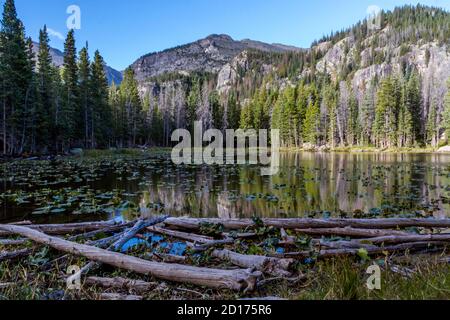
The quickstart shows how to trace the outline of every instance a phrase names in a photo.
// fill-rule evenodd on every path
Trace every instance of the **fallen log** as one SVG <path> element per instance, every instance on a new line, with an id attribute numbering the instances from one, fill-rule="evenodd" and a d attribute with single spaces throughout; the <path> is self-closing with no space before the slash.
<path id="1" fill-rule="evenodd" d="M 0 290 L 2 289 L 6 289 L 12 287 L 16 285 L 15 283 L 0 283 Z"/>
<path id="2" fill-rule="evenodd" d="M 102 300 L 113 301 L 138 301 L 143 300 L 143 297 L 142 296 L 132 295 L 126 295 L 115 293 L 103 293 L 100 295 L 100 299 Z"/>
<path id="3" fill-rule="evenodd" d="M 31 249 L 21 249 L 23 250 L 19 250 L 10 252 L 0 252 L 0 262 L 11 260 L 13 260 L 25 257 L 31 254 L 34 251 Z"/>
<path id="4" fill-rule="evenodd" d="M 227 270 L 203 268 L 174 264 L 170 264 L 153 262 L 122 254 L 86 245 L 75 243 L 45 234 L 27 227 L 4 225 L 0 225 L 0 230 L 26 237 L 38 243 L 47 245 L 55 249 L 86 258 L 93 261 L 110 265 L 119 268 L 165 280 L 174 282 L 185 283 L 212 288 L 223 289 L 230 289 L 238 291 L 253 291 L 256 287 L 256 281 L 262 274 L 251 269 L 243 270 Z"/>
<path id="5" fill-rule="evenodd" d="M 25 221 L 21 221 L 12 223 L 8 223 L 8 224 L 15 225 L 19 225 L 23 226 L 28 225 L 32 225 L 32 222 L 28 220 L 23 220 Z"/>
<path id="6" fill-rule="evenodd" d="M 109 251 L 114 251 L 112 250 L 120 251 L 123 245 L 131 239 L 135 237 L 137 233 L 146 228 L 153 225 L 158 224 L 164 221 L 169 216 L 160 216 L 162 217 L 157 217 L 145 220 L 140 220 L 135 223 L 133 227 L 124 231 L 123 233 L 119 234 L 117 240 L 111 245 L 106 249 Z M 91 261 L 86 265 L 78 272 L 79 276 L 87 273 L 93 268 L 99 266 L 95 262 Z"/>
<path id="7" fill-rule="evenodd" d="M 348 227 L 366 229 L 392 229 L 414 227 L 439 228 L 450 228 L 450 219 L 418 219 L 396 218 L 388 218 L 386 219 L 331 219 L 327 220 L 319 219 L 262 219 L 263 223 L 267 226 L 272 226 L 277 228 L 292 229 L 327 228 L 343 228 Z M 166 225 L 173 228 L 193 230 L 198 230 L 202 224 L 206 223 L 213 224 L 222 224 L 226 230 L 236 230 L 249 228 L 255 226 L 254 221 L 249 219 L 211 219 L 189 218 L 170 218 L 165 221 Z"/>
<path id="8" fill-rule="evenodd" d="M 27 242 L 29 240 L 23 239 L 10 240 L 8 239 L 3 239 L 1 240 L 0 241 L 0 245 L 3 246 L 14 246 L 21 245 Z"/>
<path id="9" fill-rule="evenodd" d="M 363 243 L 378 244 L 386 243 L 387 244 L 395 244 L 409 242 L 434 242 L 438 241 L 443 242 L 447 242 L 450 246 L 450 234 L 437 234 L 417 235 L 413 235 L 394 235 L 384 236 L 372 238 L 357 240 L 353 240 L 353 242 Z"/>
<path id="10" fill-rule="evenodd" d="M 393 230 L 368 229 L 360 229 L 348 227 L 343 228 L 325 228 L 311 229 L 313 228 L 307 229 L 296 229 L 295 231 L 301 234 L 307 235 L 326 236 L 333 236 L 356 237 L 374 237 L 396 235 L 408 235 L 409 233 L 403 231 Z"/>
<path id="11" fill-rule="evenodd" d="M 293 252 L 282 254 L 272 254 L 272 256 L 280 258 L 285 258 L 302 259 L 306 258 L 315 257 L 319 259 L 323 259 L 335 257 L 346 256 L 358 255 L 360 253 L 360 249 L 352 248 L 341 248 L 339 249 L 329 249 L 321 250 L 318 252 L 305 251 L 299 252 Z M 450 245 L 446 242 L 414 242 L 412 243 L 405 243 L 393 246 L 381 247 L 372 247 L 364 248 L 369 255 L 376 254 L 390 253 L 403 251 L 410 250 L 418 250 L 422 249 L 436 246 L 443 247 Z"/>
<path id="12" fill-rule="evenodd" d="M 99 287 L 109 289 L 109 288 L 118 289 L 124 289 L 129 291 L 142 292 L 146 292 L 151 290 L 158 286 L 158 283 L 153 283 L 147 282 L 140 280 L 135 280 L 118 277 L 114 278 L 91 277 L 87 277 L 84 283 L 86 285 Z"/>
<path id="13" fill-rule="evenodd" d="M 259 271 L 275 276 L 282 276 L 289 277 L 293 274 L 288 270 L 290 270 L 295 261 L 292 259 L 281 259 L 269 257 L 254 255 L 245 255 L 237 253 L 232 251 L 226 250 L 215 250 L 210 254 L 214 257 L 224 260 L 226 260 L 237 266 L 245 268 L 250 268 L 254 267 Z"/>
<path id="14" fill-rule="evenodd" d="M 153 253 L 153 256 L 156 257 L 162 261 L 168 263 L 181 263 L 181 264 L 186 262 L 186 257 L 160 253 Z"/>
<path id="15" fill-rule="evenodd" d="M 84 234 L 75 235 L 68 238 L 69 241 L 76 241 L 86 239 L 90 239 L 95 237 L 101 234 L 109 234 L 117 232 L 129 227 L 133 226 L 135 222 L 128 222 L 130 223 L 126 223 L 113 226 L 109 226 L 109 227 L 92 231 L 84 233 Z"/>
<path id="16" fill-rule="evenodd" d="M 31 229 L 39 231 L 51 235 L 64 235 L 85 232 L 92 231 L 109 227 L 121 224 L 113 221 L 106 221 L 102 222 L 90 222 L 82 223 L 60 224 L 55 224 L 33 225 L 26 226 Z M 11 236 L 13 233 L 2 230 L 4 231 L 0 231 L 0 236 Z"/>
<path id="17" fill-rule="evenodd" d="M 168 236 L 179 239 L 190 241 L 194 243 L 207 243 L 213 241 L 214 241 L 214 239 L 210 237 L 203 236 L 190 233 L 186 233 L 157 227 L 151 227 L 147 228 L 148 231 Z"/>

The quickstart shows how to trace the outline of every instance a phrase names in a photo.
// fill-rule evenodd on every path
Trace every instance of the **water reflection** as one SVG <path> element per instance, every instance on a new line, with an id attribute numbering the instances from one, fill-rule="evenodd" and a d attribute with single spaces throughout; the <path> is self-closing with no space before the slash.
<path id="1" fill-rule="evenodd" d="M 378 215 L 381 211 L 407 214 L 417 211 L 424 215 L 431 214 L 442 217 L 449 216 L 450 180 L 449 170 L 450 156 L 434 154 L 392 154 L 302 153 L 286 153 L 281 155 L 281 166 L 279 174 L 272 177 L 264 177 L 260 175 L 260 168 L 256 166 L 196 167 L 181 167 L 169 168 L 161 173 L 149 173 L 139 187 L 133 185 L 131 189 L 144 191 L 138 202 L 142 213 L 150 214 L 163 208 L 166 213 L 176 216 L 185 215 L 204 217 L 236 218 L 257 216 L 264 217 L 294 217 L 315 216 L 319 213 L 335 215 L 358 212 L 372 212 Z"/>

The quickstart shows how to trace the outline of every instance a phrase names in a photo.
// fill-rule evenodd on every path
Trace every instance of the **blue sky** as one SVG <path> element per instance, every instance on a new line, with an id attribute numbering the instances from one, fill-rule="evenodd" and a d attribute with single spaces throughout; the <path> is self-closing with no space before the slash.
<path id="1" fill-rule="evenodd" d="M 78 5 L 81 10 L 81 30 L 76 30 L 77 45 L 79 49 L 88 40 L 91 53 L 98 48 L 109 65 L 121 71 L 138 58 L 147 53 L 161 50 L 196 40 L 213 33 L 225 33 L 238 40 L 248 38 L 271 43 L 275 42 L 303 47 L 309 47 L 312 41 L 332 31 L 347 27 L 365 17 L 367 8 L 371 5 L 376 5 L 384 9 L 390 9 L 402 4 L 416 4 L 418 1 L 397 0 L 176 0 L 16 0 L 17 10 L 26 27 L 27 34 L 37 40 L 39 30 L 45 23 L 54 33 L 51 38 L 51 45 L 59 49 L 63 48 L 63 39 L 67 32 L 66 20 L 70 16 L 66 12 L 68 5 Z M 450 9 L 450 0 L 421 0 L 420 3 Z"/>

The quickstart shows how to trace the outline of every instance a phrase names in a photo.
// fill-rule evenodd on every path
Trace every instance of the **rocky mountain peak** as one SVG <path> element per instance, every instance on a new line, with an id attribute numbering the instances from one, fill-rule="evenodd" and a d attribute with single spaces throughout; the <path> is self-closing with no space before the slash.
<path id="1" fill-rule="evenodd" d="M 212 34 L 203 39 L 187 44 L 159 52 L 149 54 L 140 58 L 131 65 L 135 72 L 137 79 L 141 82 L 147 79 L 167 73 L 179 73 L 202 72 L 218 73 L 224 66 L 232 61 L 237 56 L 245 50 L 252 49 L 268 52 L 281 52 L 302 50 L 294 47 L 276 44 L 268 44 L 258 41 L 248 40 L 236 41 L 231 36 L 224 34 Z"/>

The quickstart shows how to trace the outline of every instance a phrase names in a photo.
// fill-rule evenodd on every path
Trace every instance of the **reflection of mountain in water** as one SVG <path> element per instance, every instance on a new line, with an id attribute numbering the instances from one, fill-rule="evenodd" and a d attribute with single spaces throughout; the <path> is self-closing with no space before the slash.
<path id="1" fill-rule="evenodd" d="M 356 211 L 379 213 L 381 209 L 387 212 L 408 213 L 419 209 L 426 211 L 421 204 L 433 205 L 438 209 L 433 213 L 445 216 L 449 211 L 450 207 L 441 200 L 449 194 L 445 189 L 449 185 L 448 170 L 449 156 L 425 154 L 358 154 L 293 153 L 281 155 L 281 169 L 278 175 L 271 177 L 261 177 L 259 168 L 255 166 L 227 167 L 200 167 L 189 172 L 178 170 L 162 176 L 151 176 L 151 185 L 147 187 L 141 201 L 141 207 L 146 207 L 150 204 L 164 204 L 165 212 L 174 215 L 189 215 L 203 217 L 237 218 L 258 216 L 263 217 L 302 217 L 325 211 L 337 214 L 340 210 L 351 214 Z"/>

